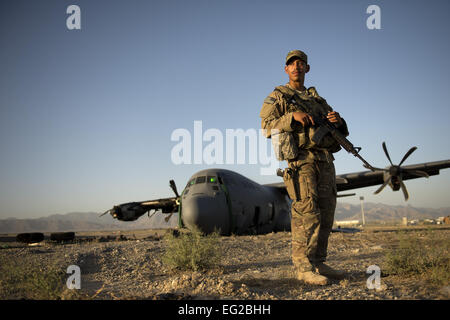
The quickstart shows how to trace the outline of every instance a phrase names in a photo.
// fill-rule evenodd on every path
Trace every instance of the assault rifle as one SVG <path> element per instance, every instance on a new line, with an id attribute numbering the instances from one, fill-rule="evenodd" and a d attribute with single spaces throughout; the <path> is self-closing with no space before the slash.
<path id="1" fill-rule="evenodd" d="M 315 133 L 310 139 L 318 145 L 322 139 L 326 134 L 330 133 L 335 140 L 349 153 L 353 154 L 353 155 L 361 160 L 364 164 L 364 166 L 372 171 L 376 171 L 377 170 L 373 167 L 361 156 L 359 154 L 361 147 L 354 147 L 352 143 L 344 137 L 344 135 L 337 129 L 335 125 L 330 122 L 325 116 L 320 117 L 314 117 L 314 122 L 318 129 Z"/>

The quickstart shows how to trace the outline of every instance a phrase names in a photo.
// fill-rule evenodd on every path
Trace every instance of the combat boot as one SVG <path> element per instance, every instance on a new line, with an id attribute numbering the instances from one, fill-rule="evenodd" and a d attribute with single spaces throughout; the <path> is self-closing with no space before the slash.
<path id="1" fill-rule="evenodd" d="M 315 268 L 317 273 L 319 273 L 319 274 L 330 278 L 339 280 L 344 278 L 345 277 L 345 273 L 344 272 L 340 270 L 336 270 L 327 265 L 323 263 L 321 263 L 315 266 Z"/>
<path id="2" fill-rule="evenodd" d="M 307 284 L 316 285 L 324 285 L 328 284 L 328 278 L 315 272 L 311 271 L 302 272 L 298 271 L 297 274 L 297 279 L 302 281 Z"/>

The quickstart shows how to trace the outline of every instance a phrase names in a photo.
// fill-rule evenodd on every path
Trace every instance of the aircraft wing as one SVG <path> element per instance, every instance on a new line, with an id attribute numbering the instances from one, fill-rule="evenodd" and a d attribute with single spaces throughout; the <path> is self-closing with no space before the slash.
<path id="1" fill-rule="evenodd" d="M 342 191 L 349 190 L 371 186 L 383 184 L 385 180 L 385 175 L 390 168 L 386 168 L 387 171 L 377 170 L 374 172 L 370 171 L 366 171 L 343 174 L 336 176 L 337 191 Z M 431 162 L 402 166 L 402 180 L 414 179 L 424 177 L 411 172 L 424 172 L 430 176 L 438 175 L 440 169 L 450 168 L 450 159 L 439 161 Z M 265 186 L 277 188 L 285 188 L 283 181 L 278 183 L 265 184 Z"/>
<path id="2" fill-rule="evenodd" d="M 384 183 L 384 178 L 386 171 L 378 170 L 374 172 L 370 171 L 366 171 L 344 174 L 336 176 L 337 191 L 342 191 L 360 188 L 382 184 Z M 444 160 L 442 161 L 438 161 L 418 164 L 403 166 L 401 167 L 402 171 L 402 180 L 414 179 L 424 177 L 413 173 L 417 171 L 424 172 L 430 176 L 438 175 L 440 169 L 450 168 L 450 160 Z M 385 169 L 389 171 L 389 167 Z"/>

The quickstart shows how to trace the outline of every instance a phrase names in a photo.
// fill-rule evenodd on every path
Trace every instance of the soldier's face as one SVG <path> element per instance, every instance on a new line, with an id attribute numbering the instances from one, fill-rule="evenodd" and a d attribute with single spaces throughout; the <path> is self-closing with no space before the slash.
<path id="1" fill-rule="evenodd" d="M 291 81 L 299 81 L 303 80 L 305 75 L 309 70 L 309 65 L 308 65 L 303 61 L 299 59 L 292 59 L 289 63 L 289 64 L 285 66 L 285 71 Z"/>

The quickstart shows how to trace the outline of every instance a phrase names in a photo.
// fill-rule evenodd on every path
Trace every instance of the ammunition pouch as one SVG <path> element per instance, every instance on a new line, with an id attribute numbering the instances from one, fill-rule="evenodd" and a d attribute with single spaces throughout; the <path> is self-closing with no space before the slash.
<path id="1" fill-rule="evenodd" d="M 274 151 L 276 156 L 279 161 L 290 160 L 295 159 L 298 154 L 298 149 L 297 144 L 292 133 L 290 132 L 280 132 L 278 133 L 272 133 L 272 142 Z"/>

